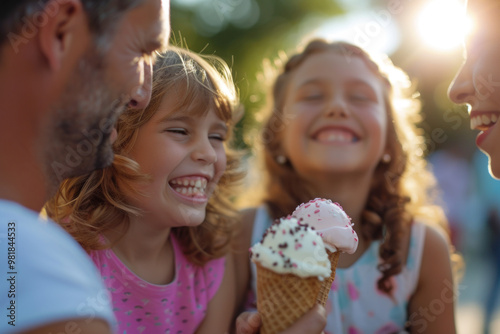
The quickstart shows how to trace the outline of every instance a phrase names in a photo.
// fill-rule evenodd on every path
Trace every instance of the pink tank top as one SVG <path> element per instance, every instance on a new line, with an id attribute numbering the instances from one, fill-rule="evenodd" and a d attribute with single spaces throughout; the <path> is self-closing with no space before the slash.
<path id="1" fill-rule="evenodd" d="M 225 266 L 225 258 L 213 260 L 202 267 L 193 265 L 187 260 L 175 238 L 171 235 L 172 242 L 175 255 L 175 279 L 167 285 L 156 285 L 147 282 L 137 276 L 121 262 L 111 249 L 90 252 L 91 257 L 99 270 L 105 285 L 111 294 L 113 310 L 117 320 L 118 334 L 147 333 L 193 333 L 201 323 L 206 313 L 208 304 L 217 292 L 223 278 Z M 100 300 L 96 300 L 96 308 Z"/>

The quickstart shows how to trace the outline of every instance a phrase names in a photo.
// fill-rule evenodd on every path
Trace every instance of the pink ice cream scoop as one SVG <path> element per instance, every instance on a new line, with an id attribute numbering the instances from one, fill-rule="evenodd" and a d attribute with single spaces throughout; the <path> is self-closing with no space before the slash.
<path id="1" fill-rule="evenodd" d="M 326 248 L 332 252 L 340 251 L 352 254 L 356 251 L 358 244 L 358 237 L 352 226 L 351 220 L 343 210 L 339 204 L 327 199 L 317 198 L 306 203 L 299 205 L 291 215 L 304 221 L 303 222 L 314 228 L 318 234 L 322 237 Z"/>

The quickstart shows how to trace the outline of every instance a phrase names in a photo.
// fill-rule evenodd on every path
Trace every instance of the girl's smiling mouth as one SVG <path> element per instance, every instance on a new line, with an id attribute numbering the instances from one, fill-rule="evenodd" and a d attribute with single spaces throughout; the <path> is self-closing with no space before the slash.
<path id="1" fill-rule="evenodd" d="M 353 143 L 359 140 L 358 136 L 351 130 L 343 127 L 323 127 L 314 133 L 313 138 L 319 142 L 324 143 L 338 143 L 342 144 L 347 143 Z"/>
<path id="2" fill-rule="evenodd" d="M 206 190 L 208 182 L 207 178 L 199 176 L 189 176 L 187 177 L 179 177 L 174 179 L 169 182 L 169 184 L 174 191 L 180 195 L 191 198 L 206 198 Z"/>

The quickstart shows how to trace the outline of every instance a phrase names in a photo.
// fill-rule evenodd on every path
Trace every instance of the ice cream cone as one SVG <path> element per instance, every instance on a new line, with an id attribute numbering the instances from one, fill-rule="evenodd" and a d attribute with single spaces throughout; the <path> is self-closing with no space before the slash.
<path id="1" fill-rule="evenodd" d="M 325 306 L 331 287 L 335 278 L 336 269 L 338 262 L 340 254 L 340 252 L 338 251 L 332 252 L 329 250 L 327 250 L 329 261 L 330 259 L 331 269 L 331 274 L 329 278 L 325 279 L 322 283 L 318 296 L 317 302 L 323 306 Z"/>
<path id="2" fill-rule="evenodd" d="M 330 264 L 322 238 L 312 229 L 301 223 L 294 217 L 279 219 L 269 227 L 264 234 L 261 241 L 251 247 L 252 261 L 256 264 L 257 274 L 257 308 L 262 318 L 261 334 L 278 333 L 286 329 L 296 322 L 299 318 L 316 304 L 318 296 L 323 281 L 331 275 Z"/>
<path id="3" fill-rule="evenodd" d="M 309 277 L 305 278 L 290 274 L 282 274 L 274 272 L 257 264 L 257 307 L 262 319 L 261 334 L 269 334 L 278 333 L 288 328 L 300 318 L 303 314 L 311 309 L 317 301 L 317 297 L 323 283 L 316 277 Z"/>
<path id="4" fill-rule="evenodd" d="M 331 275 L 324 280 L 321 290 L 318 296 L 318 303 L 324 306 L 328 298 L 328 295 L 335 277 L 336 268 L 339 259 L 340 253 L 345 252 L 352 255 L 356 250 L 358 245 L 358 238 L 350 218 L 343 210 L 339 203 L 335 203 L 328 199 L 317 198 L 306 203 L 303 203 L 295 209 L 292 215 L 313 228 L 323 238 L 330 263 L 331 271 Z"/>

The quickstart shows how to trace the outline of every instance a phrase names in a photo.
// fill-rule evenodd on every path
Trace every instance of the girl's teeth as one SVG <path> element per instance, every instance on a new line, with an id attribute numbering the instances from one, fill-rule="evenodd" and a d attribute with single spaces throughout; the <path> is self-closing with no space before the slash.
<path id="1" fill-rule="evenodd" d="M 348 132 L 344 131 L 334 130 L 326 130 L 318 134 L 316 139 L 320 141 L 329 142 L 339 142 L 346 143 L 354 141 L 354 138 L 352 134 Z"/>
<path id="2" fill-rule="evenodd" d="M 189 196 L 199 196 L 204 195 L 206 189 L 207 183 L 207 179 L 200 177 L 198 178 L 184 178 L 172 180 L 171 183 L 175 191 L 184 195 Z"/>

